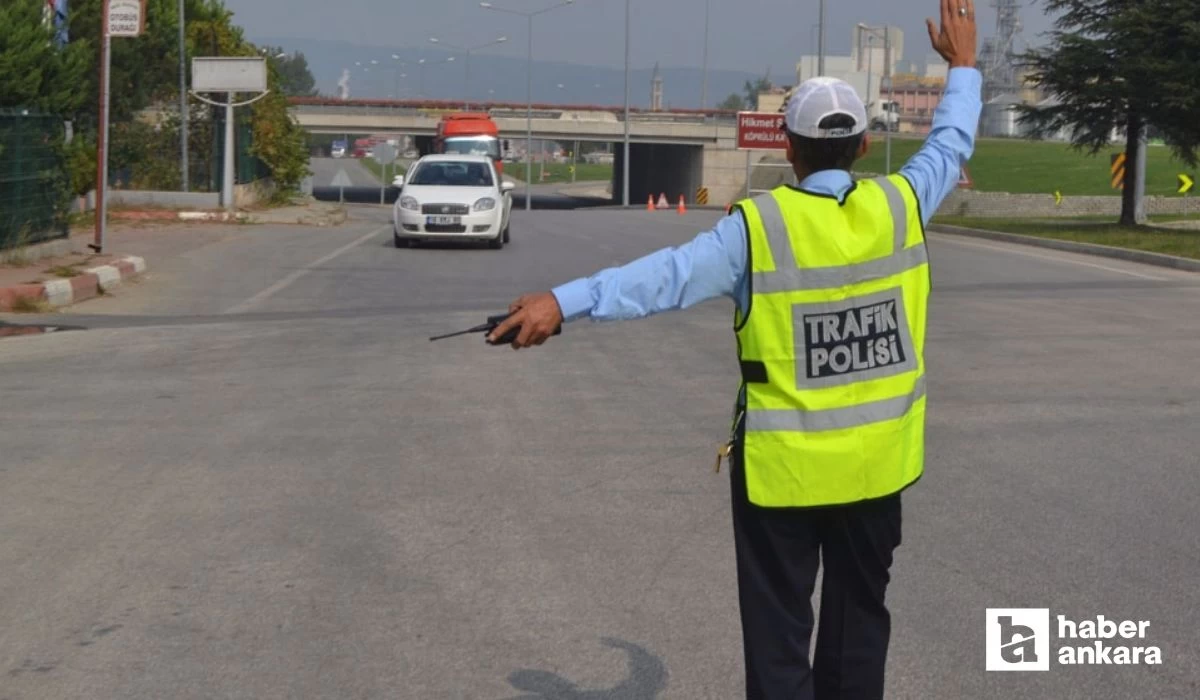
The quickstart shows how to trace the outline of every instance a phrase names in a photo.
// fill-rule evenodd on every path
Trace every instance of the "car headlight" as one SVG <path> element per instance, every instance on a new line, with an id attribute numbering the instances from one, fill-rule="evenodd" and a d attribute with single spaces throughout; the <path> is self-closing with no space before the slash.
<path id="1" fill-rule="evenodd" d="M 404 196 L 400 198 L 400 207 L 405 210 L 414 211 L 419 211 L 420 207 L 419 203 L 414 197 L 408 196 Z"/>
<path id="2" fill-rule="evenodd" d="M 478 200 L 473 206 L 473 211 L 480 212 L 493 210 L 496 205 L 496 200 L 490 197 L 486 197 Z"/>

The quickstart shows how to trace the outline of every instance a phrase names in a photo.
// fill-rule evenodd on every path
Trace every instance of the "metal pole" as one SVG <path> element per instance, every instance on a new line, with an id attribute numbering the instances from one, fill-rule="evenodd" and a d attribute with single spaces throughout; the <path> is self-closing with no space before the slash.
<path id="1" fill-rule="evenodd" d="M 892 111 L 893 91 L 892 64 L 890 38 L 890 28 L 885 25 L 885 72 L 888 78 L 888 107 L 889 111 L 885 119 L 885 175 L 891 175 L 892 133 Z"/>
<path id="2" fill-rule="evenodd" d="M 464 90 L 464 94 L 465 110 L 469 111 L 470 107 L 470 67 L 471 51 L 468 49 L 465 56 L 465 67 Z"/>
<path id="3" fill-rule="evenodd" d="M 747 150 L 746 153 L 746 164 L 745 187 L 745 198 L 749 200 L 751 191 L 751 176 L 752 172 L 751 151 Z"/>
<path id="4" fill-rule="evenodd" d="M 1137 175 L 1135 181 L 1135 223 L 1140 225 L 1146 223 L 1145 192 L 1145 182 L 1147 141 L 1146 136 L 1147 130 L 1143 122 L 1139 130 L 1138 139 L 1139 150 L 1136 160 Z"/>
<path id="5" fill-rule="evenodd" d="M 867 100 L 867 117 L 869 126 L 871 119 L 871 112 L 872 96 L 871 89 L 873 62 L 873 52 L 870 46 L 868 48 L 868 63 L 866 96 Z M 868 37 L 868 44 L 873 43 L 873 37 Z M 859 44 L 861 49 L 861 31 Z"/>
<path id="6" fill-rule="evenodd" d="M 700 106 L 702 110 L 707 108 L 708 88 L 709 43 L 710 15 L 710 10 L 711 0 L 705 0 L 704 46 L 703 51 L 703 68 L 702 87 L 701 102 Z"/>
<path id="7" fill-rule="evenodd" d="M 820 0 L 819 5 L 819 15 L 818 54 L 818 75 L 824 76 L 825 72 L 825 0 Z"/>
<path id="8" fill-rule="evenodd" d="M 526 169 L 526 188 L 525 207 L 526 211 L 531 211 L 532 151 L 532 75 L 533 63 L 532 59 L 533 53 L 533 15 L 528 15 L 528 44 L 527 67 L 527 140 Z"/>
<path id="9" fill-rule="evenodd" d="M 626 0 L 625 7 L 625 84 L 624 107 L 624 142 L 623 165 L 623 190 L 622 199 L 623 205 L 627 209 L 630 205 L 630 63 L 631 47 L 630 43 L 631 27 L 631 15 L 630 10 L 631 0 Z"/>
<path id="10" fill-rule="evenodd" d="M 95 213 L 95 235 L 94 242 L 90 247 L 97 253 L 103 252 L 106 228 L 107 208 L 108 154 L 107 146 L 109 125 L 110 83 L 111 63 L 111 39 L 108 26 L 109 4 L 108 0 L 103 0 L 101 12 L 101 31 L 102 37 L 101 46 L 100 107 L 97 144 L 97 175 Z"/>
<path id="11" fill-rule="evenodd" d="M 225 119 L 225 151 L 222 194 L 224 207 L 229 213 L 234 211 L 234 163 L 236 156 L 235 148 L 234 111 L 234 93 L 227 93 L 227 99 Z"/>
<path id="12" fill-rule="evenodd" d="M 179 0 L 178 10 L 179 20 L 179 72 L 180 94 L 181 124 L 181 164 L 182 192 L 189 192 L 189 118 L 186 76 L 186 39 L 185 16 L 185 0 Z"/>

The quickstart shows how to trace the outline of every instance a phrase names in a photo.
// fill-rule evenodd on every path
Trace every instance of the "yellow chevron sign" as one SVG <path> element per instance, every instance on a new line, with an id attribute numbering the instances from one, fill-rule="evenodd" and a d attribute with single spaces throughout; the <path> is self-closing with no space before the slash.
<path id="1" fill-rule="evenodd" d="M 1124 153 L 1111 155 L 1110 173 L 1111 177 L 1111 187 L 1114 189 L 1123 189 L 1125 180 L 1125 167 L 1126 157 Z"/>
<path id="2" fill-rule="evenodd" d="M 1180 173 L 1178 176 L 1178 180 L 1179 186 L 1177 191 L 1181 194 L 1186 194 L 1193 188 L 1194 184 L 1193 176 L 1188 174 Z"/>

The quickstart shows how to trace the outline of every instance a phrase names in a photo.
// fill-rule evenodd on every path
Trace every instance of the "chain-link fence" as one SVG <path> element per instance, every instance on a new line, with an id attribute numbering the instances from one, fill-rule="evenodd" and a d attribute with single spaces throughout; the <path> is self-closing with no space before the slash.
<path id="1" fill-rule="evenodd" d="M 68 176 L 60 148 L 65 131 L 63 121 L 56 117 L 19 110 L 0 110 L 0 250 L 66 236 L 65 207 L 69 193 Z"/>
<path id="2" fill-rule="evenodd" d="M 115 189 L 178 191 L 182 189 L 181 147 L 180 122 L 176 114 L 170 114 L 156 120 L 148 115 L 131 121 L 113 124 L 111 128 L 110 147 L 109 185 Z M 197 109 L 192 111 L 188 134 L 189 150 L 189 192 L 219 192 L 222 185 L 224 154 L 224 110 Z M 250 152 L 254 143 L 251 123 L 240 121 L 235 127 L 236 166 L 235 178 L 236 184 L 248 184 L 271 175 L 269 168 Z"/>

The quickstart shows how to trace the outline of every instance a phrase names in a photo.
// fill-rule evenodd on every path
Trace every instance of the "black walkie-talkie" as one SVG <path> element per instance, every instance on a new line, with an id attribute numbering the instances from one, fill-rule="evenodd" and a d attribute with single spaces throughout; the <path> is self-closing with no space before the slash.
<path id="1" fill-rule="evenodd" d="M 498 346 L 511 344 L 517 337 L 522 327 L 518 326 L 511 329 L 503 336 L 495 341 L 486 340 L 486 334 L 490 333 L 511 315 L 510 313 L 488 316 L 486 323 L 478 325 L 468 329 L 429 338 L 433 341 L 475 333 L 484 333 L 486 342 L 491 345 Z M 562 331 L 561 325 L 555 329 L 553 335 L 560 335 Z"/>

